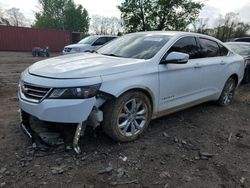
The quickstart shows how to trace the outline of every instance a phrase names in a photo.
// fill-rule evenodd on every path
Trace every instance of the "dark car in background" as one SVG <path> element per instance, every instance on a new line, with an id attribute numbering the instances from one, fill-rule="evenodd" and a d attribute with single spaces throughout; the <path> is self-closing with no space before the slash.
<path id="1" fill-rule="evenodd" d="M 244 42 L 228 42 L 226 43 L 225 43 L 228 47 L 236 53 L 244 57 L 245 61 L 245 72 L 244 76 L 243 83 L 249 83 L 250 81 L 250 43 Z M 250 37 L 249 38 L 250 40 Z"/>
<path id="2" fill-rule="evenodd" d="M 233 42 L 249 42 L 250 44 L 250 37 L 239 37 L 241 38 L 237 38 L 230 40 Z"/>

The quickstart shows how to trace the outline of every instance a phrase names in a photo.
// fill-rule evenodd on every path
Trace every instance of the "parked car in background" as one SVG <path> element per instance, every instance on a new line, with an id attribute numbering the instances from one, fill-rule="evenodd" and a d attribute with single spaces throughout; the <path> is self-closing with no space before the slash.
<path id="1" fill-rule="evenodd" d="M 117 38 L 116 36 L 104 35 L 94 35 L 87 37 L 83 39 L 76 44 L 72 44 L 64 47 L 63 54 L 67 54 L 81 52 L 89 52 L 94 51 L 98 49 L 107 43 L 111 41 L 116 38 Z"/>
<path id="2" fill-rule="evenodd" d="M 243 80 L 243 83 L 249 83 L 250 81 L 250 43 L 242 42 L 228 42 L 226 43 L 225 43 L 229 48 L 238 54 L 244 57 L 245 61 L 245 72 Z"/>
<path id="3" fill-rule="evenodd" d="M 243 78 L 244 72 L 244 61 L 242 57 L 228 49 L 224 44 L 215 38 L 200 34 L 184 32 L 142 32 L 125 35 L 109 43 L 94 53 L 75 54 L 68 56 L 61 56 L 38 62 L 32 65 L 22 73 L 19 85 L 19 96 L 22 126 L 25 131 L 30 131 L 29 118 L 33 116 L 43 121 L 50 122 L 72 123 L 72 125 L 77 125 L 73 146 L 74 150 L 79 154 L 78 140 L 85 125 L 96 127 L 101 125 L 105 133 L 116 141 L 125 142 L 134 140 L 144 133 L 151 120 L 207 101 L 217 101 L 219 105 L 226 106 L 232 103 L 236 88 Z"/>
<path id="4" fill-rule="evenodd" d="M 230 40 L 233 42 L 250 42 L 250 37 L 239 37 L 241 38 L 237 38 Z"/>

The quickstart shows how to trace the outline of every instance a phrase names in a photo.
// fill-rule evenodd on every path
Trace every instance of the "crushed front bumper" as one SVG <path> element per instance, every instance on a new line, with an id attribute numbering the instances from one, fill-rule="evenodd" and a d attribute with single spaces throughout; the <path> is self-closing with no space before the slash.
<path id="1" fill-rule="evenodd" d="M 80 123 L 86 121 L 92 110 L 94 106 L 96 101 L 95 97 L 87 99 L 46 99 L 39 103 L 33 103 L 26 100 L 20 97 L 19 98 L 20 104 L 20 108 L 24 111 L 31 115 L 36 117 L 41 120 L 44 121 L 63 123 Z"/>
<path id="2" fill-rule="evenodd" d="M 20 110 L 20 127 L 27 136 L 31 139 L 33 148 L 41 150 L 47 150 L 49 149 L 51 145 L 42 138 L 39 133 L 34 130 L 31 125 L 30 122 L 31 115 L 27 113 L 22 110 Z M 72 147 L 74 151 L 78 154 L 82 153 L 79 145 L 79 141 L 80 137 L 84 135 L 86 128 L 87 124 L 85 120 L 85 122 L 79 123 L 75 126 L 72 125 L 70 128 L 76 130 L 73 130 L 74 135 L 72 135 L 73 137 L 72 142 L 71 140 L 70 149 L 72 145 Z M 68 143 L 64 143 L 68 146 Z M 67 135 L 70 136 L 71 138 L 71 135 Z M 66 142 L 65 139 L 64 142 Z"/>
<path id="3" fill-rule="evenodd" d="M 79 141 L 80 137 L 85 133 L 86 123 L 92 110 L 94 106 L 96 101 L 95 97 L 87 99 L 66 100 L 54 99 L 56 100 L 50 99 L 46 99 L 39 103 L 33 103 L 24 99 L 19 95 L 20 107 L 20 120 L 21 118 L 20 126 L 22 129 L 31 140 L 34 147 L 43 149 L 50 146 L 41 137 L 32 127 L 30 123 L 30 117 L 34 117 L 42 121 L 48 122 L 73 124 L 77 126 L 70 125 L 71 131 L 74 135 L 71 137 L 73 138 L 69 147 L 73 147 L 74 150 L 78 155 L 81 151 L 79 145 Z M 69 125 L 64 125 L 68 127 Z"/>

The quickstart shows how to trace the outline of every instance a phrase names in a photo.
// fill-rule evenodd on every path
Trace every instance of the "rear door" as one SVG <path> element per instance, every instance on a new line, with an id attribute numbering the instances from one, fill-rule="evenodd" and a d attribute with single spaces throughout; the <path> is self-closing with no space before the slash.
<path id="1" fill-rule="evenodd" d="M 225 56 L 227 56 L 228 52 L 228 51 L 225 47 L 213 40 L 206 38 L 199 37 L 198 39 L 201 49 L 199 57 L 199 64 L 200 78 L 202 82 L 202 86 L 204 94 L 208 96 L 217 95 L 221 90 L 221 88 L 224 84 L 224 79 L 225 70 L 227 63 Z"/>

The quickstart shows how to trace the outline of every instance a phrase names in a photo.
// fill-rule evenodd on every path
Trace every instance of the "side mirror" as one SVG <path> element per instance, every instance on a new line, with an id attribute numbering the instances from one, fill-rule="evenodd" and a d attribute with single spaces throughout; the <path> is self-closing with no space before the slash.
<path id="1" fill-rule="evenodd" d="M 166 58 L 161 61 L 161 64 L 185 64 L 187 63 L 189 59 L 189 55 L 185 53 L 176 52 L 173 52 L 169 53 L 166 57 Z"/>

